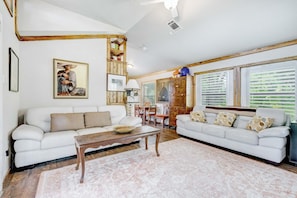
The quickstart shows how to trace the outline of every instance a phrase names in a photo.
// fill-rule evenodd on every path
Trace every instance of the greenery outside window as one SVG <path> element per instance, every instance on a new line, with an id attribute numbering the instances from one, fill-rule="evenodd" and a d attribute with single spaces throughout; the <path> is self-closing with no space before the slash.
<path id="1" fill-rule="evenodd" d="M 225 70 L 223 71 L 214 72 L 203 74 L 198 74 L 196 77 L 196 87 L 197 91 L 196 104 L 201 105 L 218 106 L 222 106 L 233 105 L 233 70 Z"/>
<path id="2" fill-rule="evenodd" d="M 241 94 L 242 100 L 241 102 L 243 106 L 270 108 L 276 108 L 283 109 L 290 115 L 292 120 L 296 120 L 296 89 L 297 65 L 297 61 L 287 61 L 285 62 L 275 63 L 261 66 L 242 68 L 241 74 L 242 84 Z"/>
<path id="3" fill-rule="evenodd" d="M 142 84 L 142 102 L 143 104 L 149 102 L 151 105 L 155 105 L 156 93 L 156 82 L 147 82 Z"/>

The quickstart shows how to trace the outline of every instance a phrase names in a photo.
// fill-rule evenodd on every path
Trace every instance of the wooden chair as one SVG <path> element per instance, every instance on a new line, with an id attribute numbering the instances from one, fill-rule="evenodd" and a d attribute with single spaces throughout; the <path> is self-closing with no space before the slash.
<path id="1" fill-rule="evenodd" d="M 135 105 L 135 109 L 134 107 L 135 111 L 135 116 L 138 117 L 142 118 L 142 122 L 144 125 L 145 121 L 145 117 L 144 119 L 145 112 L 145 109 L 139 105 Z"/>
<path id="2" fill-rule="evenodd" d="M 146 117 L 149 124 L 152 120 L 153 123 L 155 118 L 153 117 L 155 116 L 157 111 L 157 107 L 155 106 L 150 106 L 146 112 Z"/>
<path id="3" fill-rule="evenodd" d="M 165 120 L 169 118 L 169 115 L 161 114 L 156 114 L 154 117 L 154 124 L 156 127 L 157 121 L 157 120 L 161 120 L 161 122 L 163 126 L 164 129 L 165 125 Z"/>

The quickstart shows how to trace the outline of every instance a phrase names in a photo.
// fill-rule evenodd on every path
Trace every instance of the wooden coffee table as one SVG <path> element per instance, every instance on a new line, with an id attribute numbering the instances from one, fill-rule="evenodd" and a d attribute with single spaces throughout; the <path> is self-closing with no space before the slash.
<path id="1" fill-rule="evenodd" d="M 76 170 L 80 169 L 79 168 L 79 166 L 80 162 L 82 167 L 81 172 L 80 184 L 81 182 L 82 184 L 84 180 L 85 168 L 85 150 L 89 148 L 97 148 L 100 146 L 113 145 L 111 144 L 118 143 L 126 144 L 130 143 L 139 138 L 145 138 L 145 148 L 147 151 L 148 147 L 148 137 L 151 136 L 155 135 L 156 137 L 155 148 L 157 156 L 159 156 L 158 145 L 160 137 L 160 129 L 148 126 L 142 126 L 135 129 L 130 133 L 121 134 L 111 131 L 105 132 L 101 132 L 92 134 L 77 136 L 73 137 L 75 138 L 75 144 L 77 155 L 77 161 Z"/>

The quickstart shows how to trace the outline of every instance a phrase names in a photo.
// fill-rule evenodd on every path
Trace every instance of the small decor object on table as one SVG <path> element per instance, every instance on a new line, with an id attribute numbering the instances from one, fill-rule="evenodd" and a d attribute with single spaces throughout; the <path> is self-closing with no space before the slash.
<path id="1" fill-rule="evenodd" d="M 134 126 L 116 126 L 118 127 L 114 127 L 114 130 L 116 133 L 123 134 L 132 132 L 135 128 Z"/>

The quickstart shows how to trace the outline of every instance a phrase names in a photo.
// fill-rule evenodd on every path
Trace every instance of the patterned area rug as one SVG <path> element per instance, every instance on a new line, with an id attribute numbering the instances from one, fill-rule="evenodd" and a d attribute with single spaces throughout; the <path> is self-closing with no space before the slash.
<path id="1" fill-rule="evenodd" d="M 228 198 L 249 197 L 254 198 L 261 197 L 279 197 L 293 198 L 297 197 L 297 174 L 292 173 L 267 164 L 262 163 L 248 158 L 180 137 L 179 139 L 165 142 L 159 145 L 160 157 L 157 157 L 153 145 L 150 145 L 149 151 L 142 148 L 121 153 L 100 158 L 86 162 L 86 172 L 83 185 L 79 183 L 81 170 L 75 171 L 75 165 L 72 165 L 53 170 L 42 172 L 40 178 L 36 195 L 37 198 L 76 198 L 80 197 L 89 198 L 104 198 L 127 197 L 132 198 L 147 197 L 170 198 L 181 197 L 185 198 L 200 197 L 210 198 L 211 197 L 224 197 Z"/>

